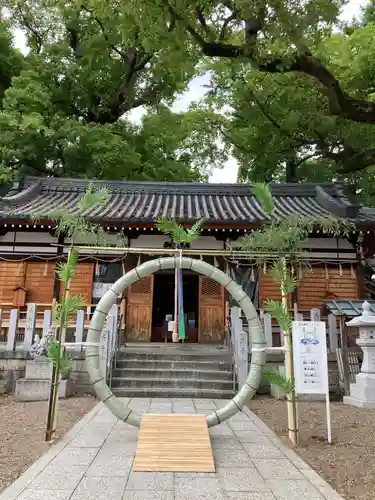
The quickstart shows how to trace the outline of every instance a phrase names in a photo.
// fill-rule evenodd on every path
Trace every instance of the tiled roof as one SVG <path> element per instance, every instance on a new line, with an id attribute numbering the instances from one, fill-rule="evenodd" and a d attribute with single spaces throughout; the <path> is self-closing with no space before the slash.
<path id="1" fill-rule="evenodd" d="M 226 224 L 257 224 L 270 220 L 270 215 L 263 211 L 255 197 L 250 184 L 223 184 L 105 181 L 93 181 L 78 179 L 61 179 L 29 177 L 24 180 L 22 186 L 14 186 L 2 200 L 0 207 L 0 215 L 3 219 L 7 218 L 20 219 L 29 218 L 36 214 L 40 215 L 49 213 L 54 209 L 62 209 L 74 213 L 78 201 L 91 181 L 95 189 L 106 185 L 110 194 L 106 207 L 98 207 L 88 211 L 87 216 L 100 221 L 111 223 L 152 223 L 159 217 L 168 217 L 187 222 L 205 217 L 207 222 Z M 332 184 L 317 185 L 309 183 L 304 184 L 272 184 L 271 189 L 275 202 L 275 210 L 271 217 L 278 219 L 291 214 L 311 215 L 309 216 L 333 215 L 355 219 L 359 222 L 375 223 L 375 209 L 363 209 L 350 203 L 344 194 L 340 185 Z"/>

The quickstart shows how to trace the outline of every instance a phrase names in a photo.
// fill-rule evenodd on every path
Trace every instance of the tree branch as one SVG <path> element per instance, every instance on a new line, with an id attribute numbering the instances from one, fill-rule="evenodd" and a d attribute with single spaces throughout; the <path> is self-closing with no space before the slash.
<path id="1" fill-rule="evenodd" d="M 193 38 L 201 47 L 203 49 L 206 42 L 204 38 L 181 16 L 180 16 L 174 8 L 168 4 L 168 0 L 164 0 L 164 3 L 167 5 L 168 11 L 172 17 L 173 18 L 177 21 L 183 22 L 185 26 L 185 28 L 188 32 Z"/>
<path id="2" fill-rule="evenodd" d="M 116 53 L 123 59 L 126 57 L 126 54 L 119 49 L 118 49 L 116 45 L 110 42 L 109 37 L 106 31 L 103 23 L 98 16 L 94 15 L 92 11 L 92 10 L 87 7 L 82 5 L 81 8 L 92 16 L 93 20 L 97 23 L 102 33 L 104 38 L 108 43 L 111 49 Z"/>
<path id="3" fill-rule="evenodd" d="M 358 172 L 367 168 L 371 166 L 375 165 L 375 148 L 367 150 L 358 152 L 353 155 L 349 158 L 345 158 L 344 157 L 338 159 L 342 166 L 338 171 L 339 173 L 346 174 L 351 173 Z"/>
<path id="4" fill-rule="evenodd" d="M 36 51 L 38 55 L 41 51 L 43 44 L 43 35 L 40 35 L 38 32 L 28 21 L 22 10 L 22 8 L 18 2 L 16 6 L 18 12 L 22 19 L 24 25 L 25 25 L 26 29 L 30 31 L 34 37 L 35 38 L 36 46 Z"/>
<path id="5" fill-rule="evenodd" d="M 226 33 L 228 26 L 237 16 L 237 10 L 234 10 L 229 16 L 224 19 L 221 29 L 219 37 L 219 41 L 223 41 L 225 39 Z"/>

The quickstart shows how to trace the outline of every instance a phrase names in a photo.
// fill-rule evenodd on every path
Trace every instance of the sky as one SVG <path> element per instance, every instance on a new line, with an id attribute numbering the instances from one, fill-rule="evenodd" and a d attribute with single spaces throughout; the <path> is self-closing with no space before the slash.
<path id="1" fill-rule="evenodd" d="M 190 84 L 188 90 L 177 98 L 172 108 L 175 112 L 186 111 L 192 103 L 200 100 L 207 91 L 207 86 L 209 79 L 207 75 L 203 75 L 194 79 Z M 223 169 L 214 169 L 210 177 L 210 183 L 235 183 L 237 179 L 237 175 L 238 167 L 235 159 L 231 157 L 224 165 Z M 342 12 L 341 17 L 343 21 L 350 21 L 353 17 L 357 17 L 361 11 L 361 7 L 367 3 L 366 0 L 349 0 Z M 20 30 L 16 30 L 15 35 L 15 44 L 22 52 L 27 52 L 25 34 Z M 138 123 L 144 111 L 141 107 L 131 112 L 131 119 Z"/>

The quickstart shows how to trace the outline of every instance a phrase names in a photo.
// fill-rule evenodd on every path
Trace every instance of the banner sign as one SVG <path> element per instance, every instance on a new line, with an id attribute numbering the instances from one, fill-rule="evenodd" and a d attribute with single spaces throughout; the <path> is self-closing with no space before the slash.
<path id="1" fill-rule="evenodd" d="M 314 322 L 294 321 L 292 331 L 295 384 L 297 394 L 329 394 L 326 336 L 326 324 L 323 322 Z"/>

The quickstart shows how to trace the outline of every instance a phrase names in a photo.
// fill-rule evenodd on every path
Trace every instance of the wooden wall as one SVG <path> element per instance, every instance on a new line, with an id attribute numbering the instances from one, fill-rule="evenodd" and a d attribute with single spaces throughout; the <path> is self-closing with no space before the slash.
<path id="1" fill-rule="evenodd" d="M 350 267 L 342 267 L 342 273 L 340 276 L 340 271 L 338 267 L 327 268 L 323 267 L 313 267 L 310 272 L 305 272 L 302 278 L 298 282 L 297 288 L 298 306 L 300 310 L 305 310 L 321 306 L 324 300 L 331 298 L 344 299 L 359 299 L 358 285 L 356 273 L 354 269 Z M 279 284 L 274 281 L 270 272 L 264 274 L 262 270 L 260 273 L 260 308 L 266 299 L 276 300 L 280 300 L 281 296 Z M 289 304 L 292 308 L 292 302 L 290 294 L 289 297 Z"/>
<path id="2" fill-rule="evenodd" d="M 94 275 L 94 263 L 78 263 L 77 265 L 75 278 L 71 281 L 70 288 L 70 295 L 79 295 L 83 297 L 86 305 L 92 304 L 92 290 Z M 60 287 L 60 297 L 62 293 L 63 285 L 61 282 Z"/>
<path id="3" fill-rule="evenodd" d="M 354 271 L 350 267 L 342 268 L 342 275 L 337 267 L 333 268 L 318 268 L 314 267 L 312 273 L 305 273 L 304 277 L 299 281 L 297 290 L 298 298 L 298 304 L 300 309 L 309 309 L 321 305 L 324 300 L 329 299 L 359 299 L 357 279 Z"/>
<path id="4" fill-rule="evenodd" d="M 53 296 L 53 289 L 55 270 L 55 262 L 27 262 L 26 267 L 26 271 L 25 288 L 27 289 L 26 296 L 27 302 L 48 304 L 52 302 Z"/>
<path id="5" fill-rule="evenodd" d="M 14 292 L 14 287 L 21 286 L 27 288 L 26 297 L 26 302 L 43 303 L 47 304 L 52 302 L 54 273 L 55 266 L 54 262 L 35 262 L 31 261 L 19 262 L 12 262 L 0 261 L 0 304 L 8 304 L 13 302 Z"/>
<path id="6" fill-rule="evenodd" d="M 18 286 L 23 286 L 26 290 L 26 302 L 30 302 L 40 304 L 51 304 L 53 299 L 53 289 L 55 273 L 55 262 L 29 261 L 22 262 L 0 261 L 0 304 L 10 304 L 13 302 L 14 294 L 13 290 Z M 88 305 L 92 303 L 92 288 L 94 272 L 94 263 L 79 263 L 77 266 L 76 276 L 71 283 L 71 295 L 82 295 Z M 60 291 L 63 287 L 60 283 Z"/>

